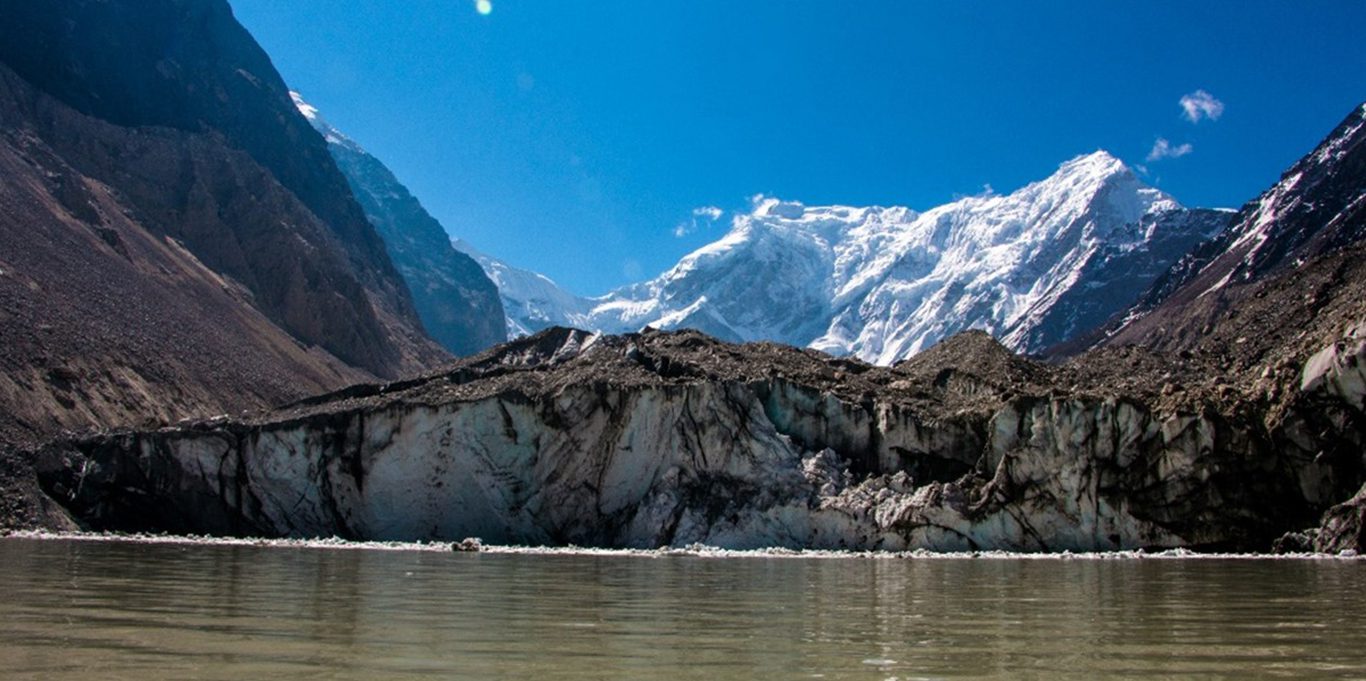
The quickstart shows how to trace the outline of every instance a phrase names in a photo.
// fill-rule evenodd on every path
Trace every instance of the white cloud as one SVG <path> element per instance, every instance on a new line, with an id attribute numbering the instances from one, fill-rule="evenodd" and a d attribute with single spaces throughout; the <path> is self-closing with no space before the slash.
<path id="1" fill-rule="evenodd" d="M 1203 117 L 1213 121 L 1219 119 L 1224 111 L 1224 104 L 1203 89 L 1199 89 L 1194 92 L 1182 96 L 1179 102 L 1185 118 L 1192 123 L 1198 123 Z"/>
<path id="2" fill-rule="evenodd" d="M 975 194 L 964 194 L 955 192 L 951 195 L 954 202 L 968 198 L 989 198 L 998 195 L 990 183 L 984 183 L 979 193 Z"/>
<path id="3" fill-rule="evenodd" d="M 675 237 L 681 238 L 695 231 L 700 227 L 709 225 L 720 219 L 724 212 L 721 208 L 714 206 L 703 206 L 692 209 L 690 219 L 679 223 L 673 228 L 672 232 Z"/>
<path id="4" fill-rule="evenodd" d="M 723 212 L 719 207 L 713 206 L 703 206 L 692 209 L 692 215 L 695 217 L 704 217 L 710 221 L 718 220 L 722 216 Z"/>
<path id="5" fill-rule="evenodd" d="M 1187 155 L 1193 151 L 1193 146 L 1189 143 L 1185 143 L 1178 145 L 1174 145 L 1164 138 L 1159 137 L 1146 158 L 1147 162 L 1152 162 L 1168 158 L 1178 158 Z"/>

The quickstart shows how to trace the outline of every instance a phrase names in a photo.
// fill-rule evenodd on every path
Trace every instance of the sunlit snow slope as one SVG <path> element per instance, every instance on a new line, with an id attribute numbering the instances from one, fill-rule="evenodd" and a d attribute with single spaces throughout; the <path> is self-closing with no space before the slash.
<path id="1" fill-rule="evenodd" d="M 887 364 L 910 356 L 965 328 L 986 330 L 1016 351 L 1035 352 L 1095 327 L 1129 305 L 1174 261 L 1227 224 L 1229 212 L 1185 209 L 1169 196 L 1144 184 L 1117 158 L 1100 151 L 1065 162 L 1052 176 L 1008 194 L 967 197 L 922 213 L 903 207 L 811 206 L 759 197 L 750 213 L 735 216 L 728 235 L 690 254 L 660 276 L 592 300 L 569 295 L 542 277 L 521 270 L 514 279 L 506 265 L 486 257 L 480 262 L 499 285 L 514 334 L 558 323 L 614 333 L 643 328 L 694 328 L 728 341 L 773 340 Z"/>
<path id="2" fill-rule="evenodd" d="M 594 300 L 574 295 L 561 288 L 552 280 L 544 275 L 514 266 L 479 251 L 466 241 L 456 238 L 451 241 L 454 248 L 474 258 L 498 288 L 507 319 L 507 333 L 509 338 L 531 335 L 552 326 L 561 326 L 588 329 L 594 326 L 589 314 L 595 304 Z"/>

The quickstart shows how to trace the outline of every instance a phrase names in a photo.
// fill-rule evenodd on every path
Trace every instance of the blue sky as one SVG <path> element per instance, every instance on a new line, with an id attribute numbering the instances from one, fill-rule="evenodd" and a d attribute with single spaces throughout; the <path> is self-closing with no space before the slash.
<path id="1" fill-rule="evenodd" d="M 591 295 L 654 274 L 725 231 L 728 219 L 693 214 L 701 206 L 743 211 L 758 192 L 811 203 L 906 205 L 922 210 L 990 186 L 1004 192 L 1046 176 L 1069 157 L 1103 148 L 1148 171 L 1147 180 L 1190 206 L 1238 206 L 1262 190 L 1366 97 L 1366 2 L 1107 3 L 744 1 L 492 0 L 487 16 L 470 0 L 230 0 L 238 17 L 270 54 L 282 75 L 332 122 L 385 162 L 450 232 L 513 264 L 544 272 L 574 292 Z M 1212 98 L 1193 100 L 1194 123 L 1180 101 L 1200 90 Z M 1166 140 L 1166 157 L 1148 160 L 1161 140 Z"/>

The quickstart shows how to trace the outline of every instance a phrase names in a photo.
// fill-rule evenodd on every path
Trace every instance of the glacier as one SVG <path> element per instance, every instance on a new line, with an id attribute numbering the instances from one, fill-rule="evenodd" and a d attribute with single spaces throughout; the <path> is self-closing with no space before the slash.
<path id="1" fill-rule="evenodd" d="M 186 422 L 149 431 L 117 431 L 47 445 L 36 455 L 39 479 L 46 491 L 91 529 L 269 537 L 327 537 L 387 541 L 450 541 L 472 536 L 497 544 L 647 548 L 704 545 L 733 549 L 1104 551 L 1176 547 L 1264 552 L 1284 532 L 1312 526 L 1323 511 L 1361 488 L 1362 343 L 1348 333 L 1301 377 L 1289 377 L 1274 409 L 1250 393 L 1218 388 L 1221 372 L 1135 353 L 1110 352 L 1070 365 L 1045 365 L 1016 357 L 981 332 L 962 333 L 890 369 L 769 343 L 731 345 L 688 331 L 605 336 L 556 328 L 510 343 L 427 376 L 387 384 L 359 385 L 252 417 Z M 1351 542 L 1355 506 L 1347 505 L 1329 533 L 1338 549 Z M 1190 391 L 1169 392 L 1158 378 L 1179 371 Z"/>

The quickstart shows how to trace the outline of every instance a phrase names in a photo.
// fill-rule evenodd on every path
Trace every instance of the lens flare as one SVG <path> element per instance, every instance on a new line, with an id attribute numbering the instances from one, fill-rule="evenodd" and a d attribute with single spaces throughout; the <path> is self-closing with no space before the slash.
<path id="1" fill-rule="evenodd" d="M 489 15 L 493 8 L 491 0 L 476 0 L 475 7 L 477 12 L 482 15 Z"/>

